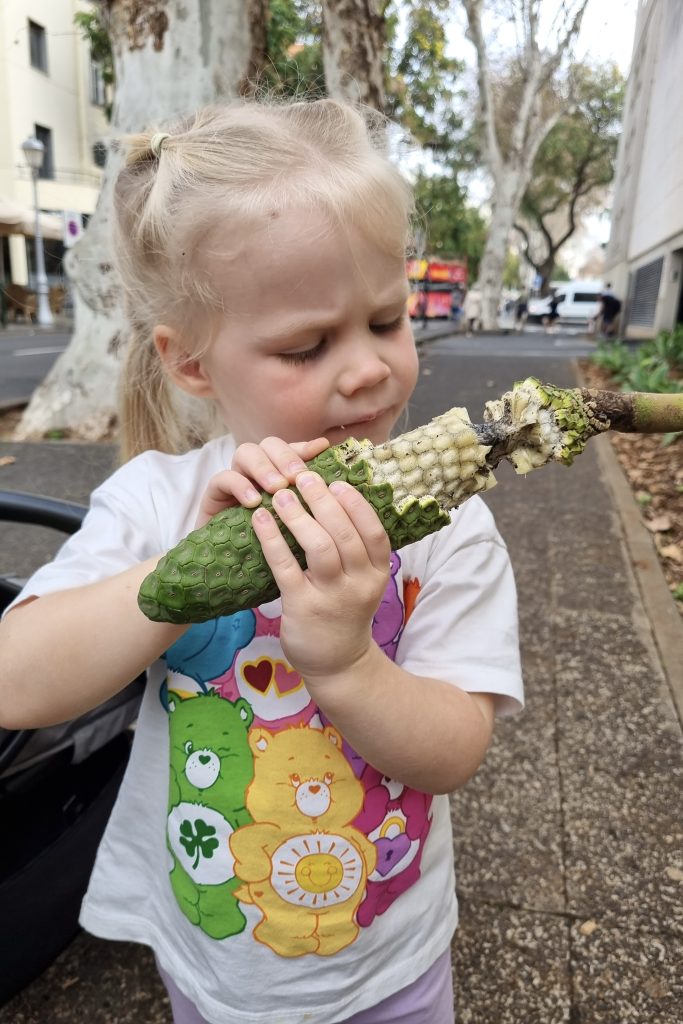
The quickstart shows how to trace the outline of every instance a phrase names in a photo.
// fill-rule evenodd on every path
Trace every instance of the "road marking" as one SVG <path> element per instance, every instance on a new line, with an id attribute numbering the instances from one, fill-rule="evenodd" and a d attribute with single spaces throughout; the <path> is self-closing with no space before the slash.
<path id="1" fill-rule="evenodd" d="M 12 353 L 15 357 L 23 357 L 59 353 L 65 351 L 66 346 L 54 346 L 50 347 L 36 348 L 17 350 Z"/>

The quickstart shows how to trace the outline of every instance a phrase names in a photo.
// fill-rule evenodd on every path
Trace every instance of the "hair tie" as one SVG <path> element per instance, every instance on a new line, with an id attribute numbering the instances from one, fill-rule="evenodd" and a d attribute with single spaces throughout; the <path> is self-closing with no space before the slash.
<path id="1" fill-rule="evenodd" d="M 170 137 L 169 133 L 157 132 L 152 137 L 150 143 L 150 148 L 154 156 L 158 159 L 160 158 L 161 148 L 164 141 Z"/>

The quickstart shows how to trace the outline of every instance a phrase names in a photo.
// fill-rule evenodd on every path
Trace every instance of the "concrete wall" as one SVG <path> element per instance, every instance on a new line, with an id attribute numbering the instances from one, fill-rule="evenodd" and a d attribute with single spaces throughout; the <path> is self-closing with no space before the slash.
<path id="1" fill-rule="evenodd" d="M 618 159 L 611 235 L 606 254 L 606 278 L 610 279 L 618 293 L 625 298 L 636 272 L 660 257 L 664 260 L 654 320 L 651 324 L 626 325 L 626 335 L 648 337 L 674 325 L 678 314 L 683 267 L 683 5 L 680 0 L 641 0 L 637 22 L 632 68 L 629 80 L 623 130 Z"/>

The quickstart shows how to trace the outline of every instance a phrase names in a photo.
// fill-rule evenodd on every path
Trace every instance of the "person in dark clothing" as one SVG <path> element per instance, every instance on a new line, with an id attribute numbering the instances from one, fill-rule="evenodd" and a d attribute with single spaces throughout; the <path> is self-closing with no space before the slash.
<path id="1" fill-rule="evenodd" d="M 600 297 L 601 306 L 599 316 L 601 331 L 605 336 L 610 337 L 615 335 L 622 304 L 611 289 L 609 282 Z"/>
<path id="2" fill-rule="evenodd" d="M 554 293 L 550 300 L 548 314 L 543 318 L 543 323 L 549 333 L 554 333 L 557 321 L 559 317 L 558 307 L 560 299 L 558 294 Z"/>

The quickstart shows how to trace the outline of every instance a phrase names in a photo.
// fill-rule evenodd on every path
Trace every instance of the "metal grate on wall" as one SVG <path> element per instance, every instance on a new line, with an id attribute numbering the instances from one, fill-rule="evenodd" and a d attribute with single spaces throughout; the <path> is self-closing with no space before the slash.
<path id="1" fill-rule="evenodd" d="M 655 325 L 656 310 L 664 262 L 663 256 L 639 268 L 630 277 L 627 324 L 636 326 L 651 327 Z"/>

